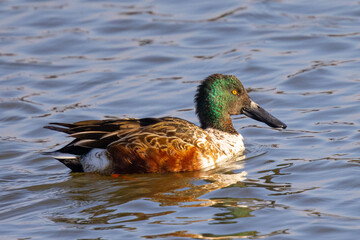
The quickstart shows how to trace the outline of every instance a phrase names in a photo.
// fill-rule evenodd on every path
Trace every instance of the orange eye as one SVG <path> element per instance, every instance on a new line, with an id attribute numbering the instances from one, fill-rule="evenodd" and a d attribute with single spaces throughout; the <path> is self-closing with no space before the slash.
<path id="1" fill-rule="evenodd" d="M 234 95 L 238 95 L 236 94 L 238 93 L 237 90 L 233 90 L 232 92 Z"/>

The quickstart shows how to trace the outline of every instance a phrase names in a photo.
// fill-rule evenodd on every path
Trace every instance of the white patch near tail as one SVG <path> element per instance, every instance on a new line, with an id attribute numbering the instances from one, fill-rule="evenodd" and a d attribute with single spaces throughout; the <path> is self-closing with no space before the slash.
<path id="1" fill-rule="evenodd" d="M 85 173 L 86 172 L 102 172 L 110 165 L 110 161 L 107 155 L 107 153 L 105 149 L 101 149 L 95 148 L 88 153 L 80 158 L 80 162 L 83 167 Z"/>

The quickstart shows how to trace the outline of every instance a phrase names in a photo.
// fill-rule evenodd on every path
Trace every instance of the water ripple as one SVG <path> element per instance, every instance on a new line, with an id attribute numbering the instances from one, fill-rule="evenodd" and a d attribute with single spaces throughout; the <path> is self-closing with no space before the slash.
<path id="1" fill-rule="evenodd" d="M 359 200 L 360 133 L 359 106 L 359 3 L 355 1 L 281 1 L 184 1 L 180 3 L 175 1 L 27 1 L 1 1 L 0 16 L 0 184 L 1 236 L 5 239 L 51 239 L 60 237 L 72 239 L 97 238 L 109 239 L 118 238 L 134 239 L 143 238 L 238 239 L 278 238 L 287 239 L 352 239 L 359 234 Z M 56 149 L 70 141 L 67 137 L 46 130 L 42 126 L 55 121 L 69 122 L 110 117 L 144 117 L 176 116 L 198 124 L 193 102 L 196 87 L 203 78 L 214 72 L 237 75 L 247 88 L 252 99 L 288 125 L 287 130 L 277 130 L 243 116 L 234 116 L 234 126 L 244 137 L 247 150 L 244 155 L 215 169 L 192 173 L 125 175 L 115 178 L 93 174 L 71 174 L 63 165 L 41 153 Z"/>

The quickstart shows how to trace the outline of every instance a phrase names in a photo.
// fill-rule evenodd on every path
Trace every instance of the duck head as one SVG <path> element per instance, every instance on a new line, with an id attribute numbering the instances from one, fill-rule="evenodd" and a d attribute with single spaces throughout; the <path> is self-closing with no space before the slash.
<path id="1" fill-rule="evenodd" d="M 202 129 L 213 128 L 232 133 L 237 134 L 237 132 L 234 128 L 230 116 L 243 114 L 258 121 L 263 122 L 269 126 L 275 128 L 281 128 L 285 129 L 287 125 L 269 113 L 253 101 L 250 98 L 246 90 L 240 81 L 234 75 L 213 74 L 208 77 L 199 85 L 195 98 L 196 112 L 199 118 Z"/>

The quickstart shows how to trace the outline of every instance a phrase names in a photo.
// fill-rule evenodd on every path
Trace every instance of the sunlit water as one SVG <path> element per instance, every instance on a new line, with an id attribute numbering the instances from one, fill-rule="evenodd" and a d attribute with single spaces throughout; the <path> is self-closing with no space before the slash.
<path id="1" fill-rule="evenodd" d="M 213 1 L 29 1 L 0 1 L 0 233 L 1 239 L 234 239 L 358 239 L 360 234 L 360 63 L 360 1 L 237 1 L 233 0 Z M 43 129 L 47 123 L 55 121 L 70 122 L 88 119 L 102 119 L 108 116 L 124 117 L 175 116 L 199 123 L 194 113 L 193 96 L 200 80 L 215 72 L 237 75 L 248 89 L 253 99 L 288 125 L 287 130 L 277 130 L 242 116 L 234 117 L 234 126 L 244 136 L 247 148 L 246 155 L 213 170 L 188 173 L 127 175 L 115 178 L 90 174 L 73 174 L 59 162 L 40 153 L 55 149 L 71 140 L 62 134 Z"/>

